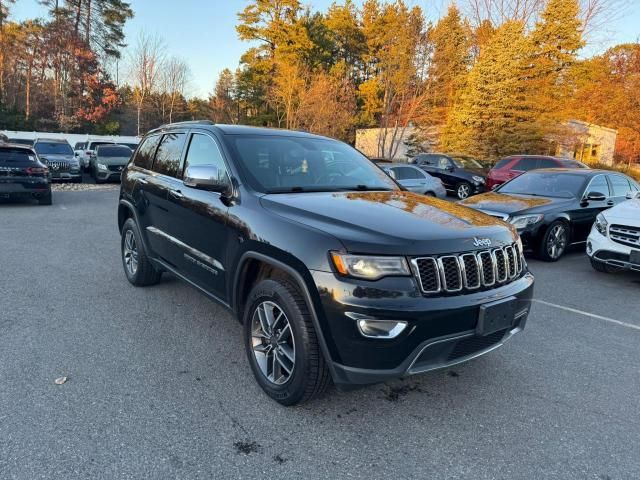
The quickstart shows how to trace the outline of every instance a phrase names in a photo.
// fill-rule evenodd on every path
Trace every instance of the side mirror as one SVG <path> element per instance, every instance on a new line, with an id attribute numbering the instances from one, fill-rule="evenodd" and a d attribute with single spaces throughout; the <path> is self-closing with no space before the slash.
<path id="1" fill-rule="evenodd" d="M 74 152 L 74 156 L 77 157 L 79 156 L 79 152 Z"/>
<path id="2" fill-rule="evenodd" d="M 447 171 L 452 172 L 456 169 L 455 168 L 454 166 L 448 166 L 446 169 Z"/>
<path id="3" fill-rule="evenodd" d="M 225 171 L 221 170 L 216 165 L 200 165 L 198 166 L 190 166 L 185 170 L 183 183 L 186 186 L 193 188 L 225 194 L 229 193 L 231 188 L 230 183 Z"/>
<path id="4" fill-rule="evenodd" d="M 640 191 L 636 191 L 636 192 L 631 191 L 627 193 L 626 198 L 629 199 L 640 199 Z"/>
<path id="5" fill-rule="evenodd" d="M 608 198 L 603 193 L 597 192 L 589 192 L 586 197 L 587 202 L 588 201 L 592 201 L 599 202 L 604 201 Z"/>

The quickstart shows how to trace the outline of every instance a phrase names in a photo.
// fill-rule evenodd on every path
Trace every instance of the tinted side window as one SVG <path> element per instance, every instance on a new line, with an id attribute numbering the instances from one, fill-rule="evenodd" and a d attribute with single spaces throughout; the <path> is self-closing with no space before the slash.
<path id="1" fill-rule="evenodd" d="M 516 170 L 525 171 L 529 171 L 537 168 L 538 163 L 538 159 L 534 158 L 521 158 L 516 164 L 513 168 Z"/>
<path id="2" fill-rule="evenodd" d="M 558 168 L 559 166 L 557 162 L 551 159 L 546 159 L 542 158 L 538 160 L 538 167 L 536 168 Z"/>
<path id="3" fill-rule="evenodd" d="M 164 135 L 156 153 L 155 160 L 153 164 L 153 171 L 162 174 L 176 178 L 181 178 L 181 173 L 180 164 L 182 152 L 186 137 L 185 133 L 170 133 Z"/>
<path id="4" fill-rule="evenodd" d="M 150 170 L 153 162 L 153 158 L 157 147 L 161 138 L 159 134 L 145 138 L 143 141 L 135 156 L 133 163 L 138 167 Z"/>
<path id="5" fill-rule="evenodd" d="M 396 167 L 394 168 L 393 169 L 394 173 L 397 180 L 405 180 L 413 178 L 410 175 L 412 170 L 404 167 Z"/>
<path id="6" fill-rule="evenodd" d="M 226 171 L 226 167 L 220 151 L 215 141 L 209 136 L 201 134 L 194 134 L 192 135 L 186 158 L 186 166 L 215 165 L 221 171 Z"/>
<path id="7" fill-rule="evenodd" d="M 500 169 L 502 168 L 512 161 L 514 159 L 511 157 L 507 157 L 505 158 L 500 160 L 495 164 L 494 168 L 496 169 Z"/>
<path id="8" fill-rule="evenodd" d="M 608 197 L 611 196 L 608 183 L 604 175 L 599 175 L 593 179 L 588 189 L 588 193 L 594 192 L 601 193 Z"/>
<path id="9" fill-rule="evenodd" d="M 627 193 L 631 191 L 630 184 L 626 178 L 618 175 L 610 175 L 609 178 L 611 182 L 613 190 L 613 197 L 623 197 L 627 195 Z"/>

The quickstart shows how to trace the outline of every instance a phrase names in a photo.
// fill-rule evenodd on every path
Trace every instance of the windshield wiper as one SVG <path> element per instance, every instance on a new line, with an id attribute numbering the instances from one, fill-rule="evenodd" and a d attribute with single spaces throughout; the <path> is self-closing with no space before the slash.
<path id="1" fill-rule="evenodd" d="M 386 187 L 377 187 L 369 186 L 362 184 L 359 185 L 346 187 L 339 187 L 335 189 L 341 191 L 393 191 L 394 189 Z"/>

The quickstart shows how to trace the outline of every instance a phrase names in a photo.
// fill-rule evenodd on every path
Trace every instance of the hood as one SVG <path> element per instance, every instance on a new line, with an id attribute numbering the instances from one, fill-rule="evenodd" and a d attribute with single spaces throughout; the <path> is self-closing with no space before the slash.
<path id="1" fill-rule="evenodd" d="M 489 171 L 488 169 L 480 168 L 468 168 L 464 167 L 466 168 L 461 169 L 473 175 L 477 175 L 482 177 L 486 177 L 487 176 Z"/>
<path id="2" fill-rule="evenodd" d="M 478 239 L 484 241 L 488 238 L 494 247 L 512 243 L 518 238 L 512 227 L 500 220 L 468 208 L 442 200 L 404 191 L 387 192 L 315 193 L 272 194 L 261 197 L 262 206 L 273 213 L 332 235 L 341 241 L 349 252 L 379 254 L 421 255 L 451 253 L 478 250 L 474 243 Z"/>
<path id="3" fill-rule="evenodd" d="M 617 222 L 624 222 L 623 225 L 634 226 L 640 226 L 640 199 L 634 199 L 625 201 L 614 207 L 604 212 L 606 219 L 611 223 L 612 221 Z"/>
<path id="4" fill-rule="evenodd" d="M 508 215 L 526 213 L 542 213 L 566 204 L 571 204 L 575 199 L 544 197 L 515 194 L 503 194 L 495 192 L 488 192 L 483 194 L 474 196 L 460 202 L 458 204 L 491 213 L 498 213 Z"/>

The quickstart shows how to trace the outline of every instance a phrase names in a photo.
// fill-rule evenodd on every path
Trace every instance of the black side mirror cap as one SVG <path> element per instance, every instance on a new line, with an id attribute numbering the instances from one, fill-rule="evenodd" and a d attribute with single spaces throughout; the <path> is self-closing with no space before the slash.
<path id="1" fill-rule="evenodd" d="M 585 198 L 586 201 L 595 201 L 597 202 L 604 201 L 608 198 L 607 197 L 606 195 L 600 192 L 589 192 Z"/>

